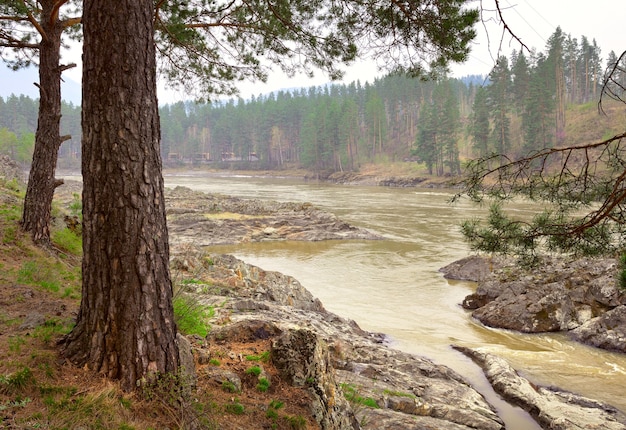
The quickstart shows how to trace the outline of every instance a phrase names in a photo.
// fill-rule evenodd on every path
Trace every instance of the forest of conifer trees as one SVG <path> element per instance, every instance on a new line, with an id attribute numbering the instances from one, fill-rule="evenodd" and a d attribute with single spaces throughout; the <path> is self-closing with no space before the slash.
<path id="1" fill-rule="evenodd" d="M 424 81 L 399 75 L 389 75 L 371 83 L 331 84 L 324 86 L 280 91 L 251 98 L 198 104 L 191 101 L 165 105 L 160 108 L 162 135 L 161 154 L 166 166 L 208 165 L 218 168 L 269 169 L 302 168 L 317 172 L 355 171 L 365 163 L 409 160 L 423 163 L 429 173 L 437 176 L 460 173 L 463 160 L 495 153 L 515 158 L 532 151 L 566 142 L 566 107 L 597 100 L 603 81 L 603 70 L 618 60 L 612 51 L 603 62 L 600 48 L 586 37 L 574 38 L 557 28 L 543 52 L 513 51 L 510 57 L 500 56 L 488 77 L 470 76 L 460 79 L 442 77 L 439 81 Z M 0 154 L 6 154 L 26 165 L 30 159 L 36 126 L 38 101 L 24 96 L 11 96 L 0 100 Z M 61 147 L 59 162 L 61 166 L 80 166 L 80 107 L 63 103 L 62 132 L 73 136 Z"/>

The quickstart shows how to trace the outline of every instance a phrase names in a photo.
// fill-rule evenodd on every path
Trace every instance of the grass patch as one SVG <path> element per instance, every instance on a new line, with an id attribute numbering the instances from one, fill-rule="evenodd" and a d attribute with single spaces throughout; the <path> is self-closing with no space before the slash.
<path id="1" fill-rule="evenodd" d="M 350 384 L 342 383 L 341 387 L 344 393 L 344 396 L 350 403 L 376 409 L 380 408 L 376 400 L 370 397 L 364 397 L 360 396 L 354 384 Z"/>
<path id="2" fill-rule="evenodd" d="M 245 359 L 249 361 L 253 361 L 268 362 L 270 359 L 270 351 L 266 351 L 258 355 L 247 355 L 246 354 Z"/>
<path id="3" fill-rule="evenodd" d="M 261 374 L 262 370 L 259 366 L 253 366 L 246 369 L 245 373 L 248 374 L 255 375 L 253 376 L 258 376 Z"/>
<path id="4" fill-rule="evenodd" d="M 73 327 L 73 322 L 65 322 L 55 318 L 44 321 L 43 325 L 36 327 L 33 333 L 33 337 L 39 339 L 46 344 L 50 344 L 51 341 L 59 336 L 64 335 L 69 333 Z"/>
<path id="5" fill-rule="evenodd" d="M 225 405 L 225 408 L 226 412 L 236 415 L 242 415 L 245 411 L 245 407 L 238 400 L 234 400 L 234 401 Z"/>
<path id="6" fill-rule="evenodd" d="M 209 319 L 213 317 L 214 313 L 214 308 L 201 305 L 193 298 L 178 292 L 173 299 L 174 316 L 178 329 L 185 335 L 195 334 L 205 338 L 210 328 Z"/>
<path id="7" fill-rule="evenodd" d="M 259 392 L 263 392 L 264 393 L 268 391 L 271 385 L 268 379 L 263 377 L 261 378 L 260 378 L 258 383 L 256 387 Z"/>
<path id="8" fill-rule="evenodd" d="M 55 246 L 56 246 L 61 250 L 76 256 L 80 256 L 82 253 L 82 237 L 81 237 L 68 228 L 67 227 L 62 229 L 53 231 L 51 234 L 51 239 Z"/>
<path id="9" fill-rule="evenodd" d="M 8 393 L 15 393 L 19 391 L 24 390 L 28 385 L 34 384 L 35 380 L 34 376 L 32 372 L 28 367 L 24 366 L 22 369 L 12 373 L 8 375 L 0 375 L 0 392 L 7 394 Z"/>
<path id="10" fill-rule="evenodd" d="M 28 260 L 23 262 L 17 273 L 17 282 L 26 285 L 36 286 L 44 290 L 55 293 L 60 293 L 63 297 L 78 298 L 80 289 L 80 267 L 76 267 L 68 266 L 60 261 L 56 261 L 43 258 L 37 258 L 34 260 Z"/>

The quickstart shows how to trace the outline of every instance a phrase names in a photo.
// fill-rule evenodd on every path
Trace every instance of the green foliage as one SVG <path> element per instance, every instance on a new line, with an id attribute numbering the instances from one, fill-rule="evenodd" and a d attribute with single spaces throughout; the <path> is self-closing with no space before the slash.
<path id="1" fill-rule="evenodd" d="M 255 375 L 253 376 L 258 376 L 261 374 L 262 370 L 259 366 L 253 366 L 246 369 L 245 373 L 248 374 Z"/>
<path id="2" fill-rule="evenodd" d="M 80 256 L 82 253 L 82 236 L 78 235 L 68 228 L 67 227 L 62 229 L 52 231 L 51 235 L 51 239 L 54 244 L 58 247 L 64 251 L 76 256 Z"/>
<path id="3" fill-rule="evenodd" d="M 245 359 L 249 361 L 255 361 L 268 362 L 270 359 L 270 351 L 266 351 L 258 355 L 247 355 L 246 354 Z"/>
<path id="4" fill-rule="evenodd" d="M 69 207 L 71 215 L 76 216 L 78 216 L 82 218 L 82 203 L 80 195 L 76 193 L 73 193 L 72 197 L 73 197 L 72 201 L 69 203 Z"/>
<path id="5" fill-rule="evenodd" d="M 205 338 L 210 328 L 208 321 L 214 314 L 214 308 L 205 306 L 198 303 L 196 299 L 190 296 L 183 294 L 180 289 L 173 299 L 174 317 L 179 330 L 184 334 L 196 334 Z"/>
<path id="6" fill-rule="evenodd" d="M 241 415 L 245 412 L 245 408 L 236 398 L 234 401 L 225 405 L 225 411 L 234 415 Z"/>
<path id="7" fill-rule="evenodd" d="M 284 406 L 284 402 L 277 400 L 271 400 L 269 406 L 270 409 L 278 410 L 282 408 Z"/>
<path id="8" fill-rule="evenodd" d="M 0 403 L 0 412 L 4 412 L 4 411 L 16 408 L 23 408 L 27 406 L 32 400 L 29 397 L 23 398 L 20 397 L 14 400 L 8 400 L 3 403 Z"/>
<path id="9" fill-rule="evenodd" d="M 28 367 L 24 366 L 22 369 L 11 374 L 7 375 L 0 375 L 0 393 L 14 393 L 18 392 L 35 383 L 35 379 L 33 373 Z"/>
<path id="10" fill-rule="evenodd" d="M 284 418 L 287 423 L 291 429 L 295 430 L 299 430 L 306 429 L 307 422 L 305 418 L 300 415 L 296 415 L 298 416 L 285 416 Z"/>
<path id="11" fill-rule="evenodd" d="M 10 351 L 16 353 L 20 353 L 21 351 L 21 347 L 26 344 L 26 342 L 22 336 L 13 336 L 8 339 L 9 352 Z"/>
<path id="12" fill-rule="evenodd" d="M 226 380 L 224 380 L 221 385 L 223 390 L 228 392 L 235 393 L 239 392 L 238 388 L 235 385 L 235 384 L 230 381 Z"/>
<path id="13" fill-rule="evenodd" d="M 44 343 L 49 344 L 51 340 L 61 335 L 64 335 L 70 332 L 73 327 L 73 322 L 65 321 L 61 321 L 57 319 L 53 318 L 45 321 L 43 325 L 36 327 L 33 333 L 33 337 L 37 338 L 43 341 Z"/>
<path id="14" fill-rule="evenodd" d="M 423 104 L 421 108 L 415 147 L 412 153 L 421 162 L 425 163 L 430 174 L 444 175 L 447 166 L 448 173 L 456 175 L 460 173 L 460 164 L 458 146 L 458 131 L 460 127 L 460 113 L 456 95 L 453 90 L 451 80 L 446 80 L 436 84 L 432 92 L 431 100 Z"/>
<path id="15" fill-rule="evenodd" d="M 343 383 L 340 385 L 346 399 L 351 403 L 358 405 L 376 409 L 380 408 L 377 402 L 373 398 L 369 397 L 363 397 L 359 395 L 357 387 L 353 384 Z"/>
<path id="16" fill-rule="evenodd" d="M 56 261 L 40 258 L 38 259 L 25 261 L 17 272 L 17 281 L 23 284 L 37 286 L 45 290 L 52 292 L 61 292 L 62 296 L 76 297 L 78 293 L 73 292 L 78 288 L 78 281 L 80 278 L 80 268 L 68 266 L 64 264 L 60 261 Z M 67 286 L 65 288 L 61 289 L 62 284 Z"/>
<path id="17" fill-rule="evenodd" d="M 267 392 L 269 389 L 271 384 L 267 378 L 261 377 L 256 387 L 258 391 L 263 392 Z"/>

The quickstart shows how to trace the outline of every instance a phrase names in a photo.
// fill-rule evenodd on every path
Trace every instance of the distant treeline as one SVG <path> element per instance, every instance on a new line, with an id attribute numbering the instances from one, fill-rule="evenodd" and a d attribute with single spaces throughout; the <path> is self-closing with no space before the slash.
<path id="1" fill-rule="evenodd" d="M 513 52 L 510 57 L 500 57 L 488 77 L 470 76 L 461 79 L 443 78 L 437 81 L 425 81 L 392 74 L 369 83 L 336 84 L 278 92 L 251 98 L 209 103 L 180 102 L 161 107 L 162 155 L 165 165 L 211 165 L 215 167 L 273 169 L 301 167 L 320 172 L 355 170 L 363 163 L 408 160 L 424 163 L 432 175 L 459 174 L 462 160 L 496 152 L 515 157 L 527 152 L 561 143 L 565 140 L 565 112 L 568 105 L 582 104 L 598 98 L 605 68 L 618 60 L 612 51 L 604 62 L 596 43 L 583 36 L 579 41 L 558 28 L 548 41 L 545 52 Z M 4 100 L 0 97 L 0 153 L 9 153 L 23 161 L 36 126 L 37 102 L 27 97 L 12 96 Z M 80 107 L 63 104 L 62 133 L 74 136 L 61 147 L 60 163 L 69 163 L 80 158 Z"/>

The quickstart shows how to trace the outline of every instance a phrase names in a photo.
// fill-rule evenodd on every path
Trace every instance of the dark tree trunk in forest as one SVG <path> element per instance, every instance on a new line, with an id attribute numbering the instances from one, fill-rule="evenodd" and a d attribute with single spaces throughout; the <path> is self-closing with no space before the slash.
<path id="1" fill-rule="evenodd" d="M 123 389 L 132 390 L 145 378 L 149 381 L 158 373 L 177 372 L 179 359 L 172 305 L 172 285 L 169 270 L 169 249 L 165 213 L 160 153 L 159 148 L 160 134 L 156 88 L 156 67 L 153 37 L 153 0 L 85 0 L 83 18 L 84 43 L 83 52 L 82 158 L 83 190 L 83 274 L 82 301 L 75 329 L 65 338 L 64 355 L 77 365 L 86 365 L 110 378 L 120 379 Z"/>
<path id="2" fill-rule="evenodd" d="M 41 1 L 43 7 L 41 25 L 43 31 L 42 40 L 39 46 L 39 81 L 40 95 L 37 128 L 33 156 L 25 198 L 21 224 L 23 231 L 30 232 L 35 243 L 46 245 L 50 244 L 50 234 L 49 230 L 52 202 L 55 188 L 63 182 L 54 179 L 59 149 L 62 142 L 60 134 L 61 102 L 61 74 L 64 68 L 60 66 L 60 56 L 61 34 L 64 29 L 55 11 L 55 0 Z"/>

